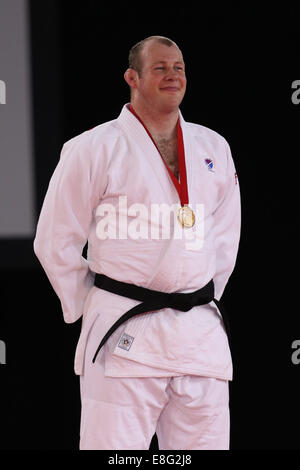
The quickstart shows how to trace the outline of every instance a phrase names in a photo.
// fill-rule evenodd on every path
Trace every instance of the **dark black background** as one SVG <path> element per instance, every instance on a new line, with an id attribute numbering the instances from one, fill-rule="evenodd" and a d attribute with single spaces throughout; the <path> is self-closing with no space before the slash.
<path id="1" fill-rule="evenodd" d="M 157 34 L 172 38 L 183 51 L 188 79 L 187 93 L 181 107 L 185 119 L 214 129 L 229 140 L 241 186 L 243 225 L 238 261 L 223 298 L 230 313 L 233 338 L 234 380 L 231 386 L 231 450 L 294 449 L 300 448 L 298 431 L 300 419 L 299 388 L 300 367 L 291 363 L 292 341 L 300 338 L 298 295 L 298 254 L 296 221 L 298 217 L 297 198 L 299 186 L 297 168 L 299 153 L 298 136 L 300 108 L 291 102 L 291 83 L 299 77 L 299 9 L 293 1 L 283 7 L 262 7 L 227 2 L 184 6 L 157 4 L 110 4 L 98 1 L 30 0 L 33 89 L 36 199 L 36 221 L 63 143 L 72 137 L 100 123 L 116 118 L 129 98 L 129 90 L 123 78 L 130 46 L 147 36 Z M 80 331 L 80 321 L 70 325 L 64 324 L 60 304 L 33 252 L 31 240 L 1 240 L 2 258 L 0 275 L 3 309 L 0 338 L 7 343 L 7 364 L 1 367 L 1 409 L 1 449 L 74 450 L 78 449 L 80 410 L 79 380 L 73 371 L 74 352 Z"/>

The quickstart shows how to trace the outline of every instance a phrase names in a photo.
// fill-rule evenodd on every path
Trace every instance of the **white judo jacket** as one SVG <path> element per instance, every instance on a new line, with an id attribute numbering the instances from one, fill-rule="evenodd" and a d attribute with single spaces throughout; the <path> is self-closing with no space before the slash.
<path id="1" fill-rule="evenodd" d="M 93 286 L 95 272 L 104 274 L 114 279 L 165 292 L 191 292 L 199 289 L 213 279 L 215 286 L 215 298 L 219 300 L 235 265 L 240 235 L 240 196 L 238 180 L 228 143 L 221 135 L 201 125 L 185 122 L 180 112 L 180 122 L 183 134 L 189 199 L 189 205 L 195 213 L 195 225 L 191 228 L 182 228 L 176 216 L 180 203 L 178 194 L 160 154 L 143 126 L 130 110 L 127 103 L 117 119 L 100 125 L 73 138 L 64 144 L 58 164 L 50 181 L 38 222 L 34 245 L 34 250 L 60 300 L 65 321 L 72 324 L 83 315 L 81 332 L 75 355 L 75 374 L 83 375 L 85 352 L 90 335 L 99 337 L 99 342 L 115 321 L 124 313 L 140 302 L 114 294 Z M 232 380 L 232 363 L 230 351 L 222 320 L 215 304 L 194 307 L 187 313 L 168 308 L 158 311 L 145 313 L 128 320 L 113 333 L 99 353 L 105 355 L 105 374 L 112 377 L 125 376 L 170 376 L 191 374 Z M 87 260 L 82 255 L 83 248 L 88 240 Z M 121 340 L 124 336 L 129 339 L 125 348 Z"/>

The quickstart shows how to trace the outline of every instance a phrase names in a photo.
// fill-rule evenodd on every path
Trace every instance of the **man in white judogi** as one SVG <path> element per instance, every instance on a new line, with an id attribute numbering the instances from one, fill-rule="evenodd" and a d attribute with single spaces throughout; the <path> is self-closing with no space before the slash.
<path id="1" fill-rule="evenodd" d="M 229 404 L 228 381 L 232 380 L 232 362 L 228 340 L 221 314 L 212 298 L 206 304 L 194 306 L 187 311 L 168 307 L 144 312 L 127 320 L 116 328 L 99 350 L 99 343 L 115 322 L 126 312 L 140 304 L 139 300 L 93 285 L 99 275 L 137 286 L 166 293 L 189 293 L 199 290 L 213 280 L 215 299 L 219 300 L 235 265 L 240 233 L 240 198 L 238 182 L 228 143 L 221 135 L 203 126 L 185 122 L 179 108 L 186 89 L 185 65 L 181 51 L 172 40 L 154 35 L 131 48 L 125 79 L 131 90 L 131 103 L 124 106 L 119 117 L 71 139 L 63 147 L 60 160 L 51 179 L 39 219 L 33 248 L 61 302 L 65 321 L 71 324 L 83 315 L 82 328 L 75 356 L 75 373 L 80 375 L 82 407 L 80 439 L 80 449 L 148 449 L 153 435 L 157 434 L 160 449 L 229 449 Z M 81 253 L 88 239 L 87 260 Z"/>

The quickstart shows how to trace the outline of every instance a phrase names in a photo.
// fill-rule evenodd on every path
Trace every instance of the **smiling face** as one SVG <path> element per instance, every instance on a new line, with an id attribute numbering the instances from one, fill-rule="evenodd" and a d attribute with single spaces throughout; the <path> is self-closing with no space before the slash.
<path id="1" fill-rule="evenodd" d="M 128 69 L 125 74 L 125 79 L 132 89 L 133 95 L 133 100 L 143 106 L 159 112 L 171 112 L 177 109 L 182 101 L 186 90 L 186 84 L 185 67 L 181 51 L 175 45 L 169 46 L 153 40 L 145 44 L 141 52 L 141 61 L 142 67 L 140 77 L 137 71 L 132 69 Z"/>

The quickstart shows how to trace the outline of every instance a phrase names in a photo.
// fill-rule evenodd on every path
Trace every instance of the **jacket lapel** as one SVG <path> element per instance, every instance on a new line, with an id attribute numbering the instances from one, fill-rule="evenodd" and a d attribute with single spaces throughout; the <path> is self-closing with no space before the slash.
<path id="1" fill-rule="evenodd" d="M 118 119 L 118 123 L 128 139 L 130 145 L 130 149 L 137 159 L 141 160 L 141 167 L 145 173 L 146 181 L 156 181 L 160 188 L 162 194 L 164 194 L 164 201 L 159 201 L 171 204 L 180 203 L 179 196 L 160 154 L 144 127 L 128 108 L 128 104 L 123 107 L 121 114 Z M 183 137 L 185 150 L 186 165 L 188 186 L 192 178 L 192 170 L 189 157 L 191 144 L 186 124 L 180 112 L 180 121 L 183 133 Z"/>

